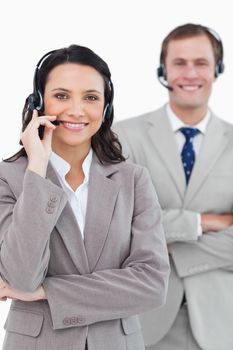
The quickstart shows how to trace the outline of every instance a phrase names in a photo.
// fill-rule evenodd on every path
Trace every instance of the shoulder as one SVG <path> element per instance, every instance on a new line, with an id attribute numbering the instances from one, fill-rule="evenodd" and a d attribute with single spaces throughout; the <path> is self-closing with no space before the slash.
<path id="1" fill-rule="evenodd" d="M 227 131 L 232 131 L 233 129 L 233 124 L 218 116 L 214 113 L 211 110 L 211 115 L 212 117 L 211 122 L 216 124 L 218 126 Z"/>
<path id="2" fill-rule="evenodd" d="M 141 198 L 154 198 L 157 202 L 157 195 L 152 182 L 148 169 L 138 164 L 131 163 L 127 162 L 123 162 L 118 165 L 118 168 L 111 178 L 111 180 L 115 182 L 119 186 L 120 192 L 126 194 L 126 199 L 133 195 L 136 199 L 140 194 Z"/>
<path id="3" fill-rule="evenodd" d="M 233 124 L 225 120 L 217 118 L 219 119 L 219 121 L 225 129 L 227 131 L 228 131 L 232 132 L 233 130 Z"/>
<path id="4" fill-rule="evenodd" d="M 117 179 L 121 181 L 126 182 L 134 183 L 136 182 L 145 180 L 150 178 L 149 172 L 148 171 L 145 167 L 138 164 L 133 163 L 125 161 L 120 163 L 119 163 L 112 166 L 113 167 L 111 168 L 116 170 L 112 172 L 112 179 Z"/>
<path id="5" fill-rule="evenodd" d="M 133 163 L 125 161 L 119 162 L 121 163 L 116 164 L 116 168 L 117 167 L 119 171 L 126 172 L 139 173 L 145 170 L 147 171 L 145 167 L 138 164 Z"/>
<path id="6" fill-rule="evenodd" d="M 165 114 L 165 106 L 162 107 L 156 110 L 148 112 L 147 113 L 136 116 L 129 118 L 123 120 L 115 123 L 113 127 L 116 131 L 120 131 L 122 130 L 124 131 L 135 132 L 135 130 L 141 130 L 147 125 L 151 123 L 149 122 L 156 122 L 156 120 Z"/>

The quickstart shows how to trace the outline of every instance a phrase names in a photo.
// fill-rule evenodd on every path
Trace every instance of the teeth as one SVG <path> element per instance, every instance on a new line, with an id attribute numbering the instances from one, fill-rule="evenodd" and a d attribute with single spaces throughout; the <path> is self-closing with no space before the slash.
<path id="1" fill-rule="evenodd" d="M 63 125 L 64 123 L 67 127 L 74 128 L 81 128 L 85 126 L 85 124 L 83 123 L 73 123 L 63 122 Z"/>
<path id="2" fill-rule="evenodd" d="M 198 89 L 198 86 L 182 86 L 182 89 L 189 91 L 193 91 Z"/>

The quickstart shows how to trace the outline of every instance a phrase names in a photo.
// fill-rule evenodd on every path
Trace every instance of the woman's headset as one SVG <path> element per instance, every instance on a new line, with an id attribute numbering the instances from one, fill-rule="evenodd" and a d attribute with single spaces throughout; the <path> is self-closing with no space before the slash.
<path id="1" fill-rule="evenodd" d="M 42 93 L 39 88 L 38 83 L 38 74 L 41 67 L 45 59 L 51 55 L 53 53 L 57 51 L 58 50 L 52 50 L 47 53 L 43 56 L 41 58 L 37 64 L 36 67 L 34 74 L 33 81 L 33 93 L 28 96 L 28 107 L 31 111 L 35 109 L 39 112 L 43 110 L 43 105 L 44 105 Z M 104 121 L 110 118 L 113 107 L 114 89 L 111 79 L 109 79 L 109 86 L 111 93 L 111 95 L 109 101 L 106 105 L 104 109 L 103 116 L 103 121 Z"/>

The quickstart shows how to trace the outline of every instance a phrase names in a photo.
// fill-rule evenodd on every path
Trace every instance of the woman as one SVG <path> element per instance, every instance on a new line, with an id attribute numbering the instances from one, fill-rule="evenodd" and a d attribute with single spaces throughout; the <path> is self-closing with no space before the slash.
<path id="1" fill-rule="evenodd" d="M 2 280 L 0 287 L 0 299 L 13 299 L 5 326 L 6 334 L 3 349 L 10 350 L 80 349 L 99 350 L 140 350 L 144 348 L 140 327 L 136 314 L 162 305 L 165 298 L 169 268 L 166 247 L 162 229 L 160 208 L 147 171 L 142 167 L 126 163 L 121 153 L 121 147 L 111 128 L 113 120 L 113 88 L 110 72 L 106 63 L 90 49 L 80 46 L 72 45 L 67 48 L 52 51 L 42 57 L 37 66 L 34 77 L 34 91 L 27 99 L 24 107 L 21 140 L 23 147 L 18 153 L 0 165 L 0 273 Z"/>

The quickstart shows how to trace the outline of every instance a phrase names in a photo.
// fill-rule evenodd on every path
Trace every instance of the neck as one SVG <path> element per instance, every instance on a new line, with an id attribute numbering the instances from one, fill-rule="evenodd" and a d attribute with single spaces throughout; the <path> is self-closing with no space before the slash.
<path id="1" fill-rule="evenodd" d="M 197 124 L 203 120 L 207 113 L 208 109 L 208 107 L 206 106 L 198 108 L 181 108 L 178 106 L 174 105 L 171 103 L 170 102 L 170 106 L 172 110 L 175 114 L 184 124 L 188 125 L 193 126 Z"/>

